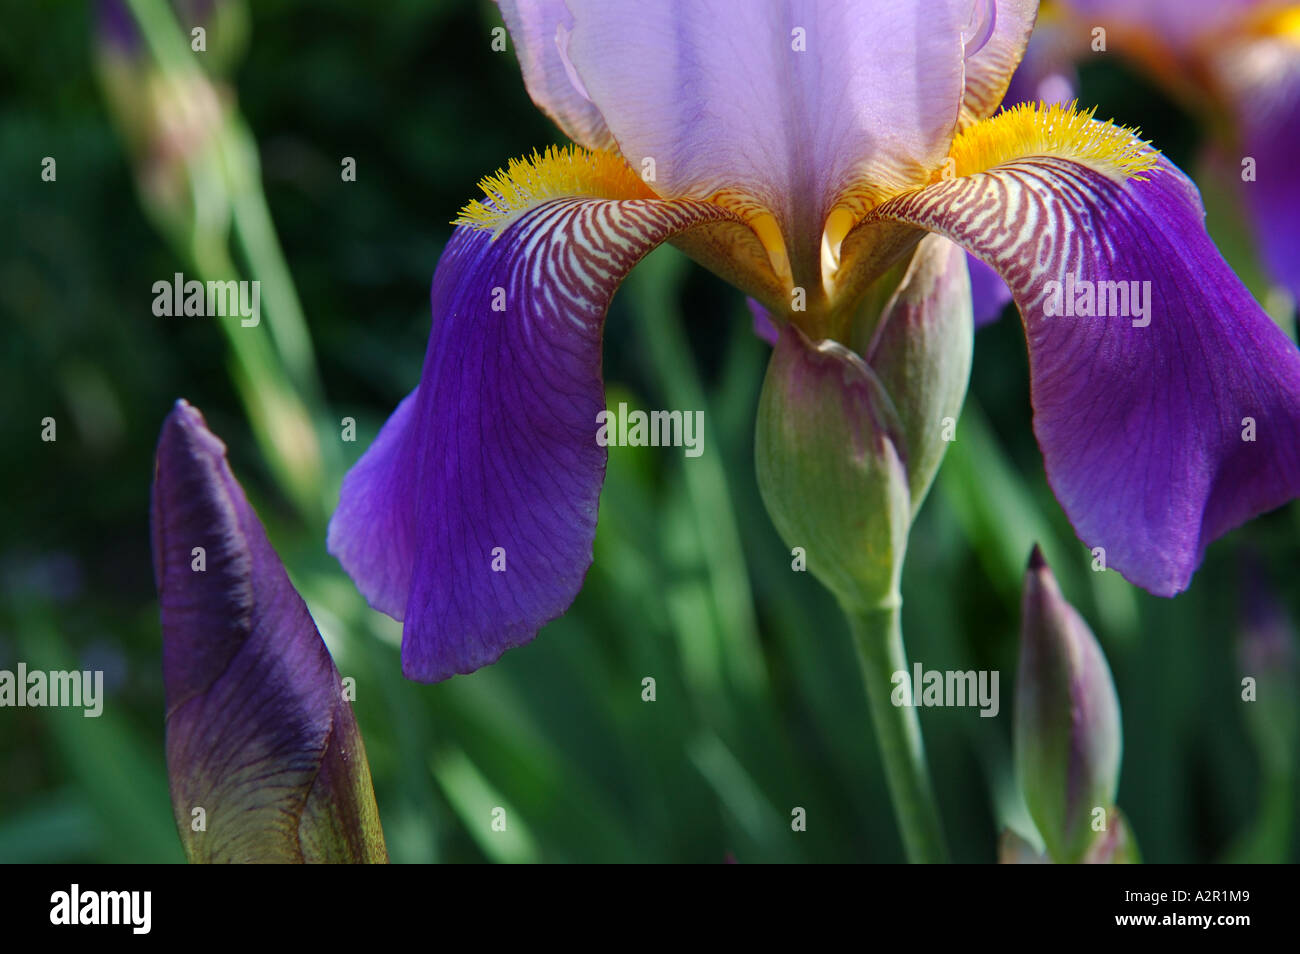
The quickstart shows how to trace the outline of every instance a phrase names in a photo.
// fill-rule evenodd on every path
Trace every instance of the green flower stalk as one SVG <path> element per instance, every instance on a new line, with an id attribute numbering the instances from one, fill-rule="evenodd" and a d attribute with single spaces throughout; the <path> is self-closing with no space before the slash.
<path id="1" fill-rule="evenodd" d="M 902 641 L 900 580 L 911 523 L 932 482 L 954 428 L 968 384 L 972 343 L 969 284 L 963 253 L 944 238 L 922 240 L 891 299 L 877 314 L 869 306 L 857 319 L 867 342 L 859 353 L 833 341 L 813 342 L 791 324 L 783 327 L 777 340 L 760 399 L 756 439 L 757 479 L 765 504 L 786 545 L 804 551 L 808 570 L 836 596 L 849 621 L 861 662 L 874 725 L 907 855 L 911 861 L 945 861 L 946 852 L 915 708 L 894 706 L 890 700 L 893 672 L 909 669 Z"/>
<path id="2" fill-rule="evenodd" d="M 95 46 L 96 65 L 108 109 L 131 158 L 142 208 L 195 280 L 205 286 L 244 279 L 258 286 L 262 307 L 247 328 L 240 319 L 213 317 L 230 344 L 234 379 L 263 452 L 281 483 L 307 518 L 321 520 L 327 507 L 325 471 L 338 443 L 321 438 L 333 425 L 327 421 L 310 335 L 262 193 L 256 144 L 239 115 L 233 87 L 219 74 L 236 60 L 246 32 L 241 5 L 227 2 L 214 7 L 205 21 L 213 49 L 197 53 L 165 0 L 103 0 Z M 231 243 L 239 250 L 247 279 L 237 266 Z"/>

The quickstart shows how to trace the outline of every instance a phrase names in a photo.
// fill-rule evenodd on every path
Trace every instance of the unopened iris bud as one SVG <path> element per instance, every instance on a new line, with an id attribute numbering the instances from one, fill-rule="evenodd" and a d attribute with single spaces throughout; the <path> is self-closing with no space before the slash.
<path id="1" fill-rule="evenodd" d="M 1106 830 L 1098 833 L 1081 862 L 1089 864 L 1134 864 L 1140 861 L 1139 851 L 1126 818 L 1118 808 L 1112 808 L 1106 819 Z M 1051 864 L 1053 859 L 1009 827 L 1003 831 L 998 844 L 998 864 Z"/>
<path id="2" fill-rule="evenodd" d="M 1300 719 L 1297 703 L 1297 675 L 1294 625 L 1269 583 L 1259 558 L 1248 550 L 1242 565 L 1242 606 L 1239 630 L 1238 655 L 1241 674 L 1240 693 L 1247 720 L 1266 772 L 1280 774 L 1288 772 L 1294 756 Z"/>
<path id="3" fill-rule="evenodd" d="M 229 220 L 225 162 L 222 155 L 222 137 L 230 116 L 230 91 L 214 81 L 185 52 L 181 68 L 160 66 L 134 16 L 122 0 L 101 0 L 96 38 L 97 70 L 109 110 L 132 157 L 139 193 L 154 221 L 170 236 L 187 239 L 197 228 L 201 234 L 194 241 L 214 248 L 225 241 Z M 184 34 L 172 24 L 179 52 Z"/>
<path id="4" fill-rule="evenodd" d="M 1119 705 L 1111 674 L 1102 650 L 1086 623 L 1062 595 L 1040 551 L 1035 547 L 1026 575 L 1022 607 L 1021 647 L 1017 685 L 1014 736 L 1015 760 L 1022 794 L 1051 859 L 1061 864 L 1087 861 L 1090 852 L 1117 851 L 1118 845 L 1106 850 L 1104 843 L 1119 818 L 1114 808 L 1122 748 Z"/>
<path id="5" fill-rule="evenodd" d="M 905 442 L 905 454 L 913 517 L 918 511 L 937 472 L 949 442 L 956 439 L 955 429 L 968 388 L 972 357 L 974 329 L 970 285 L 965 252 L 942 236 L 930 235 L 920 243 L 899 286 L 884 309 L 866 357 L 890 397 L 897 412 Z"/>
<path id="6" fill-rule="evenodd" d="M 815 346 L 799 329 L 787 324 L 781 331 L 768 368 L 759 405 L 756 439 L 757 480 L 763 500 L 785 544 L 805 550 L 808 570 L 837 597 L 846 610 L 868 610 L 895 600 L 910 521 L 910 495 L 901 452 L 901 427 L 891 401 L 877 377 L 859 355 L 830 340 Z"/>
<path id="7" fill-rule="evenodd" d="M 227 463 L 224 444 L 208 430 L 199 411 L 180 400 L 164 424 L 158 447 L 152 503 L 153 553 L 162 616 L 167 760 L 173 809 L 184 849 L 191 862 L 385 862 L 387 857 L 362 739 L 331 656 Z"/>
<path id="8" fill-rule="evenodd" d="M 969 284 L 963 252 L 944 238 L 932 235 L 920 243 L 887 305 L 863 319 L 872 328 L 861 354 L 835 341 L 814 342 L 793 325 L 784 326 L 776 343 L 760 401 L 756 443 L 757 480 L 768 511 L 787 546 L 803 548 L 809 569 L 851 612 L 897 603 L 898 582 L 910 524 L 931 483 L 953 432 L 969 380 L 972 334 Z"/>

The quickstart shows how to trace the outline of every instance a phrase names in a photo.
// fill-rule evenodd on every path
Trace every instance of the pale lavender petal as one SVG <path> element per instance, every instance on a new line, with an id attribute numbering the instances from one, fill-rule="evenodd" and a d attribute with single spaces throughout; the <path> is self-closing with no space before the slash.
<path id="1" fill-rule="evenodd" d="M 717 198 L 746 214 L 771 211 L 783 235 L 796 284 L 820 288 L 820 242 L 827 215 L 835 205 L 872 188 L 877 196 L 923 183 L 945 159 L 963 94 L 963 33 L 971 17 L 972 0 L 841 2 L 837 0 L 796 0 L 782 4 L 700 0 L 646 3 L 635 0 L 568 0 L 575 22 L 567 50 L 578 75 L 633 168 L 643 172 L 653 160 L 653 189 L 665 197 Z"/>
<path id="2" fill-rule="evenodd" d="M 477 228 L 458 228 L 439 263 L 432 290 L 433 323 L 421 382 L 345 480 L 329 535 L 329 547 L 374 606 L 404 619 L 402 670 L 410 678 L 431 683 L 490 664 L 508 649 L 530 641 L 544 624 L 562 614 L 577 595 L 590 562 L 607 450 L 597 441 L 598 415 L 605 407 L 601 370 L 601 337 L 607 304 L 626 272 L 649 249 L 685 228 L 728 217 L 719 207 L 699 203 L 629 200 L 561 199 L 534 208 L 496 235 Z"/>
<path id="3" fill-rule="evenodd" d="M 1163 158 L 1146 181 L 1117 181 L 1084 165 L 1063 159 L 1031 158 L 952 180 L 891 201 L 872 214 L 939 230 L 994 265 L 1014 292 L 1028 336 L 1035 429 L 1053 489 L 1085 544 L 1104 548 L 1107 565 L 1158 595 L 1172 595 L 1186 587 L 1209 542 L 1252 517 L 1300 495 L 1300 351 L 1264 313 L 1223 260 L 1205 232 L 1203 208 L 1193 183 Z M 1134 296 L 1125 310 L 1118 286 L 1097 285 L 1112 317 L 1050 317 L 1052 307 L 1083 295 L 1085 286 L 1065 287 L 1067 279 L 1121 283 Z"/>
<path id="4" fill-rule="evenodd" d="M 573 21 L 563 0 L 496 0 L 512 40 L 528 92 L 534 103 L 553 120 L 571 140 L 588 148 L 613 149 L 616 145 L 600 113 L 573 80 L 571 65 L 566 61 L 564 50 Z"/>

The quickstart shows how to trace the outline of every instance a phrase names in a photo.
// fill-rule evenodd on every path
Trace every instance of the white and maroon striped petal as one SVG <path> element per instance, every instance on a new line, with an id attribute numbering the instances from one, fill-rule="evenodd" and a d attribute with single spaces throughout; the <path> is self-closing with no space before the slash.
<path id="1" fill-rule="evenodd" d="M 533 638 L 541 626 L 563 613 L 578 593 L 590 562 L 607 450 L 597 442 L 597 416 L 605 407 L 600 365 L 604 314 L 618 284 L 637 261 L 658 243 L 695 226 L 730 218 L 720 207 L 695 202 L 561 198 L 545 202 L 515 218 L 498 234 L 472 225 L 458 228 L 439 263 L 432 289 L 433 323 L 421 381 L 343 483 L 340 505 L 330 525 L 329 547 L 374 606 L 404 621 L 403 670 L 409 678 L 430 682 L 478 669 Z"/>
<path id="2" fill-rule="evenodd" d="M 1007 281 L 1021 312 L 1028 340 L 1035 429 L 1051 485 L 1085 544 L 1104 548 L 1108 565 L 1158 595 L 1172 595 L 1186 587 L 1209 542 L 1252 517 L 1300 495 L 1300 352 L 1265 314 L 1223 260 L 1203 229 L 1204 210 L 1192 182 L 1163 158 L 1138 181 L 1081 161 L 1039 156 L 1014 160 L 893 199 L 871 214 L 939 231 L 990 263 Z M 1087 140 L 1103 123 L 1081 130 Z"/>

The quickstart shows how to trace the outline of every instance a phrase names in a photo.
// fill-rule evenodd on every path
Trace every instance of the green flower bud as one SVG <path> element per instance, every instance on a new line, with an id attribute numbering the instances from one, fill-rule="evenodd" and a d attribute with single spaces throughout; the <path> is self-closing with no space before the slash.
<path id="1" fill-rule="evenodd" d="M 1098 834 L 1082 860 L 1086 864 L 1135 864 L 1141 861 L 1137 845 L 1127 820 L 1118 808 L 1112 808 L 1106 819 L 1106 829 Z M 1003 831 L 998 843 L 998 864 L 1052 864 L 1051 858 L 1009 827 Z"/>
<path id="2" fill-rule="evenodd" d="M 808 569 L 833 592 L 847 611 L 870 609 L 895 603 L 909 527 L 934 477 L 956 423 L 968 384 L 973 330 L 965 253 L 941 236 L 929 236 L 918 245 L 895 290 L 868 332 L 863 329 L 888 288 L 888 276 L 865 296 L 859 329 L 846 337 L 868 340 L 861 354 L 831 339 L 814 344 L 801 330 L 787 324 L 778 337 L 760 401 L 755 445 L 759 488 L 775 524 L 788 546 L 804 548 Z"/>
<path id="3" fill-rule="evenodd" d="M 1025 802 L 1053 862 L 1080 863 L 1112 829 L 1122 747 L 1119 705 L 1110 670 L 1100 647 L 1086 623 L 1064 599 L 1039 550 L 1035 546 L 1026 575 L 1022 607 L 1021 649 L 1017 685 L 1014 738 L 1016 768 Z"/>
<path id="4" fill-rule="evenodd" d="M 906 459 L 913 517 L 919 509 L 938 470 L 949 441 L 955 439 L 955 428 L 967 391 L 971 367 L 974 330 L 969 279 L 964 251 L 940 235 L 929 235 L 920 244 L 898 288 L 884 310 L 866 358 L 894 403 L 906 442 Z"/>
<path id="5" fill-rule="evenodd" d="M 809 570 L 834 593 L 846 610 L 866 610 L 895 600 L 911 515 L 907 474 L 900 453 L 901 436 L 897 413 L 875 374 L 857 354 L 830 340 L 814 346 L 793 324 L 781 330 L 763 386 L 757 422 L 756 459 L 758 485 L 768 511 L 787 546 L 804 548 Z"/>

